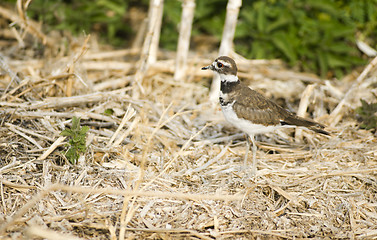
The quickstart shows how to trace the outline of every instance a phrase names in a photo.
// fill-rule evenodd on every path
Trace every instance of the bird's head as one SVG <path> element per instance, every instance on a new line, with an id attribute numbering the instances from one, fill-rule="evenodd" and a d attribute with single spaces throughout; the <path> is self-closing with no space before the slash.
<path id="1" fill-rule="evenodd" d="M 202 70 L 206 70 L 209 69 L 218 73 L 221 75 L 221 74 L 226 75 L 232 75 L 236 76 L 237 74 L 237 67 L 235 62 L 232 58 L 225 56 L 220 56 L 211 64 L 207 66 L 202 68 Z"/>

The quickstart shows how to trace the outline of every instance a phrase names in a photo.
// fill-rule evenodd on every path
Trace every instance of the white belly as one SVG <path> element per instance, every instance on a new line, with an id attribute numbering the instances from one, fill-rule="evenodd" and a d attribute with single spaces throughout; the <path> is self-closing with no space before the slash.
<path id="1" fill-rule="evenodd" d="M 283 126 L 279 125 L 267 126 L 260 124 L 254 124 L 249 121 L 244 119 L 238 118 L 232 107 L 233 105 L 234 104 L 229 104 L 225 106 L 221 106 L 225 119 L 239 129 L 247 133 L 247 134 L 252 136 L 256 134 L 267 133 L 273 131 L 278 128 L 280 128 Z"/>

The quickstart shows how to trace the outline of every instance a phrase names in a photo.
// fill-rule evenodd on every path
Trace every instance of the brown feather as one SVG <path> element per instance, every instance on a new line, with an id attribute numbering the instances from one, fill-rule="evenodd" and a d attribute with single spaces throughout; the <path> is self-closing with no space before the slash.
<path id="1" fill-rule="evenodd" d="M 295 115 L 292 113 L 281 107 L 274 102 L 266 98 L 261 94 L 251 89 L 246 85 L 241 82 L 239 84 L 235 85 L 231 92 L 228 93 L 228 98 L 236 100 L 233 106 L 234 110 L 239 118 L 241 118 L 252 121 L 253 123 L 265 125 L 265 126 L 282 124 L 283 125 L 291 125 L 302 126 L 317 132 L 324 134 L 329 135 L 329 133 L 323 130 L 324 126 L 312 120 L 303 118 Z"/>

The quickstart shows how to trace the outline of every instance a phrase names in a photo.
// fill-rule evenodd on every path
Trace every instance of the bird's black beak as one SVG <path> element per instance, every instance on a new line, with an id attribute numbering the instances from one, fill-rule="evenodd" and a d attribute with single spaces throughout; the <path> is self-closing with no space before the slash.
<path id="1" fill-rule="evenodd" d="M 207 69 L 213 70 L 213 65 L 212 64 L 201 68 L 201 70 L 209 70 Z"/>

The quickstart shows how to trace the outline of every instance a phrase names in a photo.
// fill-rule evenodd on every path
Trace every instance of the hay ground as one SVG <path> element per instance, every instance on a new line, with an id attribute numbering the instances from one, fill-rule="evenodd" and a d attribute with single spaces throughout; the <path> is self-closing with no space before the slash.
<path id="1" fill-rule="evenodd" d="M 305 130 L 278 131 L 258 138 L 258 170 L 256 176 L 250 176 L 244 167 L 245 141 L 244 135 L 224 121 L 218 106 L 213 107 L 208 99 L 210 81 L 213 73 L 199 71 L 201 67 L 210 63 L 217 55 L 191 53 L 188 76 L 180 81 L 173 81 L 174 53 L 161 52 L 158 61 L 145 72 L 141 82 L 135 84 L 135 75 L 139 73 L 138 64 L 139 50 L 110 50 L 92 38 L 87 42 L 83 39 L 72 39 L 68 45 L 63 42 L 42 49 L 33 47 L 35 40 L 26 41 L 23 47 L 13 39 L 1 42 L 1 58 L 2 72 L 0 76 L 1 101 L 0 150 L 0 197 L 0 233 L 3 239 L 124 239 L 235 239 L 254 239 L 347 238 L 368 239 L 377 237 L 377 201 L 376 197 L 377 143 L 375 134 L 359 128 L 352 112 L 361 97 L 368 100 L 373 99 L 370 83 L 376 80 L 377 73 L 373 68 L 352 95 L 352 101 L 342 112 L 342 120 L 334 126 L 326 128 L 333 134 L 328 137 Z M 256 89 L 296 112 L 299 104 L 306 99 L 309 115 L 318 121 L 331 126 L 329 114 L 336 107 L 359 73 L 355 72 L 341 81 L 324 81 L 312 75 L 289 71 L 278 61 L 254 61 L 237 58 L 241 78 Z M 90 127 L 87 137 L 87 150 L 76 165 L 69 164 L 63 155 L 68 140 L 60 136 L 60 132 L 70 125 L 73 116 L 81 117 L 81 124 Z M 113 109 L 113 115 L 104 115 L 105 109 Z"/>

